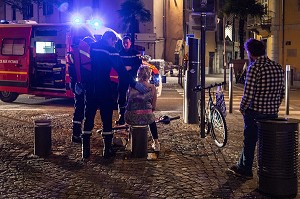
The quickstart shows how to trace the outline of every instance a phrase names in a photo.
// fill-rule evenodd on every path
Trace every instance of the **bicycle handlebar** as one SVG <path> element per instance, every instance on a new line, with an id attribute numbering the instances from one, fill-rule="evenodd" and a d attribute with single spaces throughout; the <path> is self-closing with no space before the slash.
<path id="1" fill-rule="evenodd" d="M 200 85 L 198 85 L 194 88 L 193 89 L 194 92 L 198 92 L 202 90 L 203 89 L 211 89 L 211 88 L 223 85 L 225 85 L 225 82 L 217 83 L 216 81 L 215 83 L 205 87 L 204 88 Z"/>

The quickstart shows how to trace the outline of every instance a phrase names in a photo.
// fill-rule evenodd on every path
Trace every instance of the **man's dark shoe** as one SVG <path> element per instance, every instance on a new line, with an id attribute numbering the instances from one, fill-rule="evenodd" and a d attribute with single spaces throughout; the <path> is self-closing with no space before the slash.
<path id="1" fill-rule="evenodd" d="M 81 144 L 82 142 L 81 136 L 78 136 L 72 135 L 72 139 L 71 137 L 72 142 Z"/>
<path id="2" fill-rule="evenodd" d="M 253 173 L 248 171 L 246 171 L 240 168 L 236 165 L 233 166 L 229 168 L 228 169 L 228 170 L 237 176 L 243 177 L 247 179 L 252 179 L 253 177 Z"/>

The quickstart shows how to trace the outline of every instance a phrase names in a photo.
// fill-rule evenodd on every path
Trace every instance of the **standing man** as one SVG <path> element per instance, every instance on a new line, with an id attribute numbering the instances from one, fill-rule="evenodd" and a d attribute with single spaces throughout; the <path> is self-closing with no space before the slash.
<path id="1" fill-rule="evenodd" d="M 74 94 L 74 108 L 72 134 L 71 140 L 75 143 L 81 143 L 82 123 L 84 118 L 85 98 L 85 93 L 84 88 L 87 84 L 87 81 L 89 81 L 90 77 L 91 66 L 90 61 L 90 47 L 89 45 L 96 41 L 90 37 L 86 37 L 81 40 L 75 40 L 73 45 L 71 46 L 71 50 L 68 54 L 67 58 L 67 62 L 69 66 L 70 81 L 70 85 L 71 89 Z"/>
<path id="2" fill-rule="evenodd" d="M 141 55 L 138 51 L 132 48 L 131 47 L 131 40 L 129 36 L 125 36 L 122 40 L 123 48 L 120 52 L 120 56 L 125 66 L 127 71 L 129 71 L 130 75 L 135 79 L 136 79 L 138 69 L 142 63 L 142 60 L 140 59 Z M 124 93 L 120 93 L 119 100 L 118 99 L 119 109 L 119 120 L 115 122 L 119 125 L 124 125 L 125 123 L 124 116 L 126 104 L 126 92 L 122 92 Z"/>
<path id="3" fill-rule="evenodd" d="M 104 142 L 104 147 L 103 154 L 104 158 L 109 158 L 113 156 L 113 152 L 111 147 L 113 136 L 112 127 L 113 105 L 113 91 L 111 86 L 110 73 L 112 66 L 117 71 L 119 78 L 119 84 L 118 89 L 119 93 L 126 92 L 129 85 L 144 93 L 148 92 L 147 88 L 140 83 L 134 81 L 126 70 L 117 51 L 114 47 L 117 41 L 117 37 L 113 31 L 106 31 L 103 35 L 101 40 L 95 43 L 91 47 L 91 61 L 93 78 L 92 79 L 94 88 L 86 92 L 86 104 L 85 119 L 83 133 L 83 158 L 88 158 L 90 154 L 90 140 L 91 132 L 94 126 L 94 120 L 97 110 L 100 109 L 100 114 L 103 126 L 102 135 Z"/>
<path id="4" fill-rule="evenodd" d="M 252 168 L 255 149 L 258 138 L 258 128 L 256 122 L 259 119 L 273 119 L 278 117 L 279 108 L 285 94 L 284 79 L 284 71 L 281 65 L 269 59 L 265 54 L 265 47 L 262 42 L 254 39 L 249 39 L 244 46 L 247 52 L 248 57 L 251 62 L 248 67 L 245 81 L 244 92 L 240 106 L 240 112 L 242 113 L 244 120 L 244 145 L 239 160 L 237 164 L 229 168 L 230 171 L 237 175 L 247 178 L 252 178 L 253 176 Z"/>

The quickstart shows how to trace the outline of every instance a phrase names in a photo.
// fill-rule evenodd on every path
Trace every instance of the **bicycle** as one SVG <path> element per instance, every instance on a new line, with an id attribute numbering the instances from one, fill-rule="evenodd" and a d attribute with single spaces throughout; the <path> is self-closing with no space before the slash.
<path id="1" fill-rule="evenodd" d="M 206 135 L 210 134 L 216 145 L 221 148 L 225 146 L 227 142 L 227 139 L 228 135 L 226 121 L 224 116 L 221 110 L 220 109 L 214 102 L 211 89 L 215 87 L 220 86 L 226 84 L 223 82 L 221 83 L 216 83 L 212 85 L 202 88 L 201 85 L 197 85 L 193 90 L 193 91 L 198 92 L 202 90 L 203 89 L 208 90 L 208 100 L 207 104 L 205 108 L 205 135 Z M 201 112 L 200 99 L 198 103 L 198 107 L 199 121 L 201 122 Z M 200 124 L 200 129 L 201 127 L 201 123 Z"/>

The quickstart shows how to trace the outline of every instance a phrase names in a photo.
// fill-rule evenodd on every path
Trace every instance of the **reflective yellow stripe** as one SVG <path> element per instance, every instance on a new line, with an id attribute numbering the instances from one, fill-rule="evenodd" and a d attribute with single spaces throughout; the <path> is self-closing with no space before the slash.
<path id="1" fill-rule="evenodd" d="M 69 59 L 72 64 L 74 64 L 74 61 L 72 56 L 70 54 Z"/>
<path id="2" fill-rule="evenodd" d="M 14 74 L 27 75 L 27 72 L 23 72 L 9 71 L 0 71 L 0 74 Z"/>
<path id="3" fill-rule="evenodd" d="M 117 80 L 118 76 L 110 76 L 110 78 L 116 78 Z"/>
<path id="4" fill-rule="evenodd" d="M 90 58 L 90 54 L 82 50 L 79 51 L 79 52 L 89 58 Z"/>

